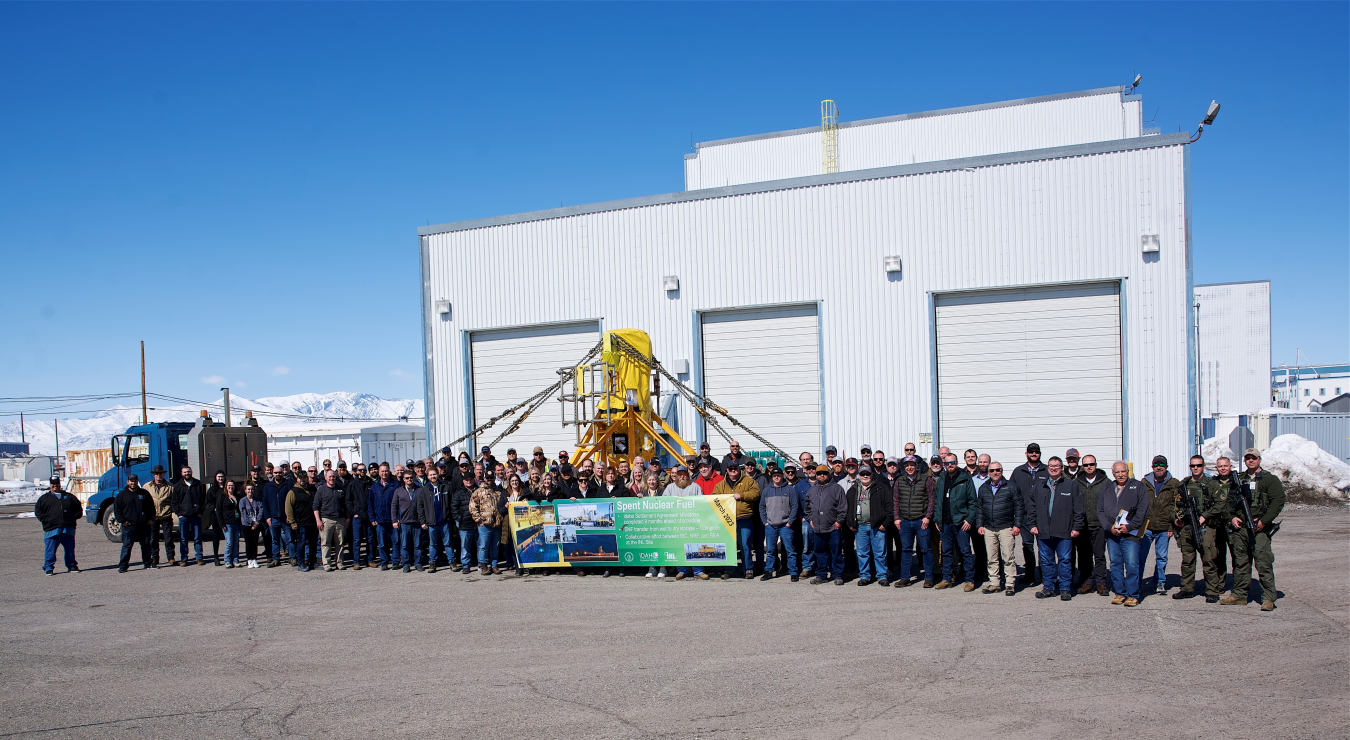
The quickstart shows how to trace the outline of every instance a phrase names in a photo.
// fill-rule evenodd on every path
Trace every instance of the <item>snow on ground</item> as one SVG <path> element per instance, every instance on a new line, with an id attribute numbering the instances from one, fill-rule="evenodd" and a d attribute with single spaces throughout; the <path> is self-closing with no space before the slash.
<path id="1" fill-rule="evenodd" d="M 35 502 L 47 489 L 39 487 L 28 481 L 0 481 L 0 505 L 30 504 Z"/>
<path id="2" fill-rule="evenodd" d="M 261 426 L 268 431 L 292 430 L 340 421 L 358 421 L 370 419 L 396 419 L 407 416 L 412 423 L 420 423 L 423 415 L 423 402 L 419 400 L 397 399 L 382 399 L 369 394 L 338 392 L 325 394 L 308 393 L 251 400 L 235 394 L 231 396 L 232 422 L 242 423 L 244 411 L 253 411 Z M 118 406 L 114 410 L 59 419 L 60 450 L 100 449 L 107 446 L 112 436 L 123 432 L 130 426 L 140 423 L 141 411 L 139 407 Z M 39 420 L 29 418 L 24 425 L 25 436 L 34 454 L 56 454 L 56 427 L 51 419 Z M 148 418 L 152 422 L 182 421 L 191 422 L 198 418 L 200 407 L 194 404 L 150 409 Z M 0 441 L 21 441 L 19 421 L 0 425 Z M 317 420 L 294 419 L 267 415 L 267 412 L 325 417 Z M 217 422 L 223 421 L 223 400 L 216 400 L 217 408 L 208 409 Z"/>
<path id="3" fill-rule="evenodd" d="M 1350 465 L 1322 449 L 1314 442 L 1293 434 L 1277 436 L 1262 454 L 1262 466 L 1277 475 L 1287 487 L 1301 487 L 1336 498 L 1344 498 L 1350 490 Z M 1221 438 L 1211 438 L 1204 441 L 1201 452 L 1210 470 L 1218 457 L 1227 457 L 1232 460 L 1234 469 L 1240 471 L 1244 469 L 1241 461 Z"/>
<path id="4" fill-rule="evenodd" d="M 1277 436 L 1262 454 L 1262 466 L 1280 476 L 1287 486 L 1294 485 L 1318 491 L 1337 498 L 1345 497 L 1350 490 L 1350 465 L 1322 449 L 1314 442 L 1293 434 Z"/>

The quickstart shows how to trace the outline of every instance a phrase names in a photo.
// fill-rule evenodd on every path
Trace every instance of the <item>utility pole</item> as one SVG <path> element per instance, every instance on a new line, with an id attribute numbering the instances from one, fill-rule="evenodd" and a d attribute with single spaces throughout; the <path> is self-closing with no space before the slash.
<path id="1" fill-rule="evenodd" d="M 59 458 L 59 419 L 55 418 L 53 420 L 54 424 L 55 438 L 55 442 L 56 452 L 55 457 Z"/>
<path id="2" fill-rule="evenodd" d="M 231 425 L 230 392 L 228 387 L 219 389 L 223 392 L 223 400 L 225 425 L 228 429 Z"/>
<path id="3" fill-rule="evenodd" d="M 142 424 L 148 424 L 147 404 L 146 397 L 145 362 L 144 341 L 141 339 L 140 346 L 141 374 L 142 417 Z"/>
<path id="4" fill-rule="evenodd" d="M 26 434 L 24 426 L 24 415 L 21 411 L 21 442 L 26 442 Z"/>

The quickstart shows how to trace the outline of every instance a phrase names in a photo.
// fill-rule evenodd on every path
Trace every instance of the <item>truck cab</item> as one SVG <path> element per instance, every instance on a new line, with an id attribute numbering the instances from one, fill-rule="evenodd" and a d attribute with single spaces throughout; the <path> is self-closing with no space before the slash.
<path id="1" fill-rule="evenodd" d="M 158 464 L 166 470 L 166 480 L 175 478 L 182 466 L 188 464 L 188 436 L 195 424 L 170 422 L 130 426 L 125 433 L 114 436 L 111 441 L 111 468 L 99 477 L 98 492 L 89 497 L 85 510 L 86 522 L 102 525 L 109 540 L 121 542 L 121 527 L 112 514 L 113 498 L 126 484 L 128 475 L 135 474 L 144 484 L 152 480 L 151 470 Z"/>
<path id="2" fill-rule="evenodd" d="M 88 499 L 85 510 L 86 521 L 92 524 L 102 524 L 105 534 L 111 541 L 120 542 L 122 533 L 112 506 L 116 494 L 124 487 L 130 474 L 136 474 L 142 485 L 151 481 L 153 468 L 160 464 L 165 470 L 166 480 L 175 481 L 183 466 L 191 467 L 196 477 L 205 481 L 212 480 L 217 471 L 225 473 L 227 479 L 240 483 L 246 480 L 252 466 L 267 462 L 266 435 L 249 412 L 245 413 L 245 426 L 236 427 L 214 422 L 205 410 L 196 423 L 160 423 L 131 426 L 125 433 L 113 436 L 111 443 L 111 468 L 100 477 L 98 491 Z"/>

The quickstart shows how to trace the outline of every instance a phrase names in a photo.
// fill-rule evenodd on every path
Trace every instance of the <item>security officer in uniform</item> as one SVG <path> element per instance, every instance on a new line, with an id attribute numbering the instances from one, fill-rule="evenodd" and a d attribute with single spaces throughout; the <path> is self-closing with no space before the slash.
<path id="1" fill-rule="evenodd" d="M 1277 594 L 1274 574 L 1271 538 L 1280 526 L 1274 520 L 1282 510 L 1286 500 L 1284 489 L 1277 476 L 1262 469 L 1260 453 L 1254 448 L 1247 448 L 1242 459 L 1247 470 L 1239 476 L 1229 503 L 1232 529 L 1230 536 L 1234 562 L 1234 578 L 1232 594 L 1219 602 L 1225 605 L 1246 605 L 1248 598 L 1252 565 L 1255 560 L 1262 592 L 1261 611 L 1273 611 Z M 1246 499 L 1253 520 L 1254 538 L 1249 532 L 1241 499 Z"/>
<path id="2" fill-rule="evenodd" d="M 1227 488 L 1204 474 L 1205 462 L 1203 456 L 1195 455 L 1189 459 L 1189 475 L 1181 481 L 1183 502 L 1190 500 L 1196 508 L 1195 514 L 1202 533 L 1198 541 L 1184 506 L 1178 508 L 1174 528 L 1175 537 L 1182 554 L 1181 587 L 1172 599 L 1189 599 L 1197 595 L 1194 590 L 1197 550 L 1203 550 L 1203 572 L 1206 585 L 1206 598 L 1209 603 L 1217 602 L 1223 591 L 1223 571 L 1216 572 L 1213 561 L 1214 522 L 1223 523 L 1226 519 L 1226 502 L 1222 499 Z"/>

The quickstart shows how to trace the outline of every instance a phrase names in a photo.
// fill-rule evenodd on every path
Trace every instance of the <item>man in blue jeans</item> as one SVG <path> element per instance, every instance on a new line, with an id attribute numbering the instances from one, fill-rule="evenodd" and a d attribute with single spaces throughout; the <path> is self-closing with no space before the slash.
<path id="1" fill-rule="evenodd" d="M 887 524 L 892 521 L 893 492 L 890 486 L 867 465 L 861 465 L 858 470 L 857 483 L 848 490 L 846 524 L 854 534 L 859 576 L 858 585 L 864 587 L 875 580 L 882 587 L 889 586 L 886 551 L 887 533 Z"/>
<path id="2" fill-rule="evenodd" d="M 285 515 L 285 501 L 293 483 L 286 477 L 287 467 L 284 463 L 274 469 L 272 479 L 263 486 L 263 510 L 272 543 L 272 559 L 268 564 L 268 568 L 280 565 L 281 559 L 281 550 L 285 550 L 294 561 L 295 555 L 290 528 Z"/>
<path id="3" fill-rule="evenodd" d="M 1027 518 L 1033 523 L 1032 532 L 1038 544 L 1043 589 L 1035 594 L 1037 598 L 1051 598 L 1058 593 L 1062 601 L 1072 600 L 1072 542 L 1085 527 L 1085 520 L 1082 493 L 1077 481 L 1067 478 L 1063 474 L 1063 461 L 1055 455 L 1047 463 L 1048 477 L 1035 480 L 1033 494 L 1030 498 L 1032 510 Z"/>
<path id="4" fill-rule="evenodd" d="M 815 482 L 807 493 L 807 516 L 811 523 L 817 560 L 816 576 L 810 583 L 820 585 L 833 578 L 835 585 L 843 586 L 844 559 L 841 549 L 841 531 L 845 523 L 847 512 L 847 502 L 843 489 L 834 481 L 830 468 L 820 464 L 815 471 Z"/>
<path id="5" fill-rule="evenodd" d="M 811 486 L 808 471 L 814 470 L 815 466 L 811 454 L 804 452 L 799 457 L 802 463 L 800 468 L 790 464 L 785 467 L 786 481 L 796 494 L 797 512 L 797 519 L 794 523 L 794 533 L 801 563 L 800 573 L 805 576 L 813 575 L 815 567 L 814 547 L 812 533 L 809 522 L 805 516 L 806 503 L 805 498 Z"/>
<path id="6" fill-rule="evenodd" d="M 1097 514 L 1101 527 L 1110 530 L 1105 542 L 1110 562 L 1110 571 L 1116 595 L 1111 604 L 1136 607 L 1140 598 L 1140 560 L 1139 537 L 1149 516 L 1149 497 L 1142 482 L 1129 478 L 1127 463 L 1119 460 L 1112 465 L 1113 484 L 1106 485 L 1098 500 Z"/>
<path id="7" fill-rule="evenodd" d="M 956 456 L 948 451 L 941 459 L 943 470 L 937 477 L 935 491 L 934 523 L 939 529 L 942 552 L 943 580 L 934 586 L 936 590 L 963 584 L 964 592 L 974 592 L 974 557 L 969 535 L 973 526 L 976 496 L 973 483 L 967 473 L 959 468 Z M 955 575 L 955 551 L 959 549 L 963 564 L 963 575 L 959 581 Z"/>
<path id="8" fill-rule="evenodd" d="M 74 536 L 78 521 L 83 513 L 83 508 L 77 498 L 62 489 L 59 477 L 53 476 L 50 480 L 50 489 L 35 501 L 34 514 L 44 529 L 44 555 L 43 570 L 47 576 L 53 576 L 58 545 L 64 549 L 64 560 L 67 572 L 80 572 L 74 553 Z"/>
<path id="9" fill-rule="evenodd" d="M 392 508 L 393 498 L 400 485 L 400 481 L 394 478 L 387 463 L 379 465 L 378 477 L 371 485 L 368 491 L 367 519 L 373 531 L 372 537 L 378 544 L 380 570 L 389 570 L 390 566 L 397 567 L 402 559 L 397 530 L 393 527 Z"/>
<path id="10" fill-rule="evenodd" d="M 796 549 L 793 542 L 793 524 L 797 517 L 797 495 L 794 489 L 786 483 L 786 473 L 776 467 L 771 470 L 771 482 L 761 493 L 759 508 L 760 518 L 764 524 L 766 540 L 766 558 L 764 572 L 759 580 L 767 581 L 774 577 L 778 545 L 781 540 L 786 552 L 788 572 L 793 583 L 798 581 L 799 566 Z"/>
<path id="11" fill-rule="evenodd" d="M 397 530 L 403 573 L 408 573 L 415 564 L 421 531 L 417 518 L 415 505 L 418 488 L 415 482 L 415 472 L 406 469 L 402 475 L 402 484 L 394 493 L 391 508 L 391 515 L 393 519 L 393 527 Z"/>
<path id="12" fill-rule="evenodd" d="M 415 505 L 417 518 L 424 536 L 429 538 L 429 555 L 428 572 L 435 573 L 437 569 L 437 561 L 442 551 L 446 554 L 447 564 L 452 566 L 457 561 L 457 557 L 449 552 L 450 542 L 449 536 L 450 526 L 450 484 L 440 480 L 438 468 L 432 467 L 427 470 L 427 482 L 418 491 Z"/>
<path id="13" fill-rule="evenodd" d="M 737 565 L 731 568 L 731 574 L 724 568 L 722 575 L 724 580 L 734 576 L 749 579 L 754 578 L 753 545 L 753 514 L 757 510 L 761 493 L 753 478 L 743 473 L 742 463 L 732 460 L 728 460 L 723 463 L 725 477 L 715 485 L 711 495 L 731 495 L 736 501 L 736 525 L 740 558 Z"/>
<path id="14" fill-rule="evenodd" d="M 929 527 L 933 516 L 935 483 L 933 477 L 919 474 L 920 461 L 915 455 L 907 455 L 901 462 L 902 473 L 893 482 L 894 497 L 893 504 L 894 527 L 898 530 L 900 554 L 900 571 L 893 585 L 897 587 L 906 587 L 913 583 L 913 552 L 917 540 L 924 576 L 923 587 L 930 588 L 936 584 L 933 578 L 934 559 L 930 543 Z"/>
<path id="15" fill-rule="evenodd" d="M 181 477 L 174 485 L 171 501 L 171 510 L 179 518 L 180 560 L 182 566 L 188 566 L 188 543 L 191 539 L 195 549 L 196 562 L 200 566 L 203 562 L 203 557 L 201 536 L 202 522 L 201 515 L 205 507 L 207 494 L 204 484 L 193 478 L 193 472 L 190 467 L 184 466 L 180 469 Z"/>
<path id="16" fill-rule="evenodd" d="M 1152 461 L 1152 471 L 1140 480 L 1149 496 L 1149 520 L 1140 544 L 1139 561 L 1141 577 L 1147 563 L 1149 549 L 1155 552 L 1154 576 L 1156 593 L 1160 595 L 1167 593 L 1166 573 L 1170 538 L 1173 522 L 1177 517 L 1177 503 L 1182 490 L 1181 481 L 1169 473 L 1167 459 L 1162 455 L 1156 455 Z"/>

